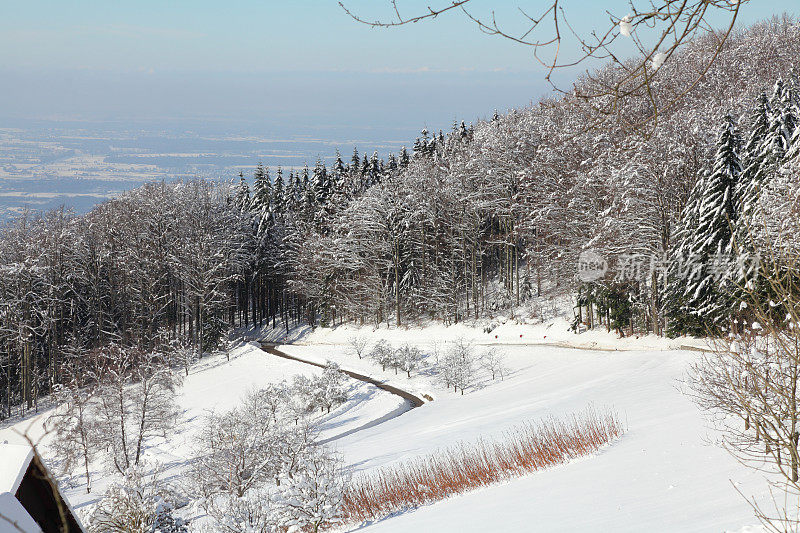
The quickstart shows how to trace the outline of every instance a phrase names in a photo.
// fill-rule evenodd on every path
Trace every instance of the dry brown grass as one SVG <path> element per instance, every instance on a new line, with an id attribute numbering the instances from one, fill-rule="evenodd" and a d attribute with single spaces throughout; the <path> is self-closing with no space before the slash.
<path id="1" fill-rule="evenodd" d="M 354 478 L 345 496 L 345 510 L 348 521 L 357 522 L 376 519 L 398 511 L 416 507 L 484 486 L 496 483 L 567 462 L 576 458 L 589 455 L 623 434 L 624 427 L 616 413 L 609 411 L 599 413 L 592 408 L 564 420 L 551 418 L 535 424 L 527 423 L 505 434 L 502 440 L 495 442 L 480 440 L 476 443 L 465 444 Z"/>

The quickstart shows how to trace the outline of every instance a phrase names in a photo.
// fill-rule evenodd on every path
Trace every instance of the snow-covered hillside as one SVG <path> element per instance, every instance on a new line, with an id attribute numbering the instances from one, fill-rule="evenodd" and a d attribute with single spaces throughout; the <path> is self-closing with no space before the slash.
<path id="1" fill-rule="evenodd" d="M 367 371 L 421 392 L 436 390 L 435 400 L 396 419 L 336 441 L 336 445 L 357 472 L 384 466 L 460 442 L 497 437 L 523 420 L 533 421 L 552 415 L 565 417 L 590 405 L 617 409 L 629 429 L 623 438 L 593 457 L 415 510 L 370 526 L 367 530 L 384 531 L 717 531 L 736 530 L 755 521 L 750 508 L 740 494 L 765 496 L 766 485 L 762 476 L 741 466 L 725 451 L 707 441 L 713 440 L 698 409 L 681 391 L 680 381 L 689 363 L 698 355 L 694 352 L 674 350 L 596 351 L 524 344 L 526 337 L 539 337 L 540 329 L 510 324 L 488 333 L 461 327 L 420 330 L 359 330 L 356 334 L 416 344 L 424 348 L 469 334 L 476 344 L 501 344 L 512 372 L 502 383 L 484 379 L 478 389 L 463 396 L 444 391 L 426 376 L 409 380 L 346 353 L 345 339 L 355 332 L 319 330 L 303 339 L 304 345 L 282 346 L 283 351 L 310 359 L 335 358 L 343 367 Z M 584 345 L 583 336 L 567 336 L 554 326 L 548 338 Z M 613 337 L 597 333 L 591 341 L 605 348 L 614 348 Z M 620 348 L 636 347 L 634 339 L 615 345 Z M 640 339 L 645 346 L 654 339 Z"/>
<path id="2" fill-rule="evenodd" d="M 566 333 L 562 325 L 528 326 L 509 323 L 488 331 L 464 326 L 405 329 L 342 328 L 291 332 L 293 343 L 280 346 L 283 352 L 314 361 L 335 360 L 343 368 L 361 372 L 434 400 L 412 410 L 402 399 L 362 382 L 352 381 L 349 400 L 321 419 L 321 439 L 329 440 L 353 472 L 366 472 L 463 442 L 502 438 L 503 433 L 522 422 L 568 416 L 589 406 L 615 409 L 628 427 L 624 436 L 594 456 L 367 524 L 368 531 L 716 531 L 737 530 L 755 522 L 749 507 L 740 494 L 764 496 L 767 488 L 762 476 L 739 465 L 728 453 L 707 441 L 712 439 L 698 410 L 681 391 L 680 379 L 697 352 L 668 349 L 682 341 L 659 341 L 649 338 L 615 342 L 612 335 L 593 333 L 591 337 Z M 167 439 L 150 441 L 147 456 L 166 466 L 165 475 L 179 479 L 192 452 L 192 437 L 205 411 L 231 409 L 249 389 L 290 378 L 293 374 L 315 374 L 319 368 L 275 357 L 249 343 L 234 350 L 229 361 L 222 355 L 193 366 L 178 399 L 185 416 L 179 430 Z M 460 338 L 468 338 L 479 350 L 492 345 L 504 352 L 509 373 L 493 381 L 485 371 L 463 395 L 446 390 L 426 364 L 410 378 L 352 354 L 347 340 L 358 335 L 371 345 L 384 338 L 396 346 L 409 342 L 429 355 Z M 82 486 L 67 487 L 66 495 L 76 508 L 86 510 L 113 478 L 105 476 L 87 496 Z M 12 428 L 0 429 L 0 440 L 17 440 Z M 570 340 L 582 349 L 539 344 L 551 342 L 566 343 Z M 15 429 L 25 429 L 31 421 L 17 423 Z M 277 332 L 263 332 L 263 337 L 283 336 Z M 602 349 L 585 349 L 591 343 Z"/>
<path id="3" fill-rule="evenodd" d="M 223 412 L 236 406 L 248 391 L 264 387 L 269 384 L 291 379 L 295 375 L 314 375 L 322 372 L 318 368 L 274 357 L 261 350 L 257 345 L 246 344 L 230 352 L 230 360 L 222 355 L 206 359 L 192 368 L 176 400 L 183 414 L 177 430 L 166 439 L 155 438 L 148 441 L 144 460 L 161 465 L 164 478 L 180 479 L 195 451 L 194 437 L 202 423 L 204 415 L 213 411 Z M 398 414 L 409 408 L 404 400 L 370 385 L 352 380 L 349 385 L 349 400 L 318 419 L 319 439 L 331 439 L 382 418 Z M 71 504 L 79 511 L 85 511 L 92 506 L 116 477 L 107 473 L 98 460 L 93 466 L 93 492 L 86 495 L 85 481 L 76 471 L 74 480 L 64 480 L 64 491 Z M 40 449 L 46 459 L 57 461 L 57 457 L 50 456 L 48 447 L 52 434 L 44 434 L 43 423 L 52 411 L 48 411 L 0 430 L 0 441 L 23 444 L 27 441 L 19 434 L 27 432 L 35 441 L 43 437 Z"/>

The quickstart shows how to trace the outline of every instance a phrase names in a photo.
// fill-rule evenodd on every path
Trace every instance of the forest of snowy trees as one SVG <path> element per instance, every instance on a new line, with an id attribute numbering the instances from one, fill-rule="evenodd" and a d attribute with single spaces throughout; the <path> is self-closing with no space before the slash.
<path id="1" fill-rule="evenodd" d="M 11 415 L 13 405 L 31 408 L 60 381 L 82 353 L 114 345 L 163 355 L 180 366 L 220 347 L 232 327 L 300 323 L 334 325 L 343 322 L 406 324 L 410 320 L 433 319 L 449 323 L 493 316 L 544 295 L 573 294 L 576 298 L 575 320 L 616 330 L 621 334 L 652 331 L 658 334 L 718 333 L 747 319 L 746 308 L 736 304 L 739 286 L 759 283 L 755 258 L 769 236 L 790 233 L 796 224 L 800 141 L 800 81 L 793 69 L 800 52 L 800 28 L 792 19 L 770 20 L 733 35 L 709 72 L 687 96 L 660 114 L 657 128 L 647 137 L 634 132 L 585 130 L 586 103 L 574 98 L 547 100 L 469 125 L 457 122 L 449 132 L 423 132 L 411 150 L 383 158 L 358 154 L 300 169 L 256 168 L 253 179 L 244 176 L 225 183 L 197 180 L 149 184 L 111 200 L 78 217 L 65 208 L 39 214 L 24 213 L 0 228 L 0 418 Z M 709 37 L 695 41 L 678 58 L 659 67 L 652 85 L 675 83 L 698 75 L 692 65 L 710 52 Z M 585 283 L 575 276 L 581 253 L 592 248 L 611 266 L 604 276 Z M 627 99 L 621 113 L 647 115 L 650 103 L 645 96 Z"/>

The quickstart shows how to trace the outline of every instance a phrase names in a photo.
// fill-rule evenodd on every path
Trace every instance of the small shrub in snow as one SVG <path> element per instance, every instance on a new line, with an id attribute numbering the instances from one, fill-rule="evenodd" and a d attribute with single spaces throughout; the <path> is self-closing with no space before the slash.
<path id="1" fill-rule="evenodd" d="M 272 533 L 278 530 L 278 524 L 274 506 L 271 500 L 275 487 L 262 486 L 251 488 L 241 496 L 236 496 L 232 494 L 221 494 L 207 500 L 203 506 L 207 513 L 213 520 L 213 527 L 209 531 L 223 531 L 231 533 Z"/>
<path id="2" fill-rule="evenodd" d="M 281 527 L 287 527 L 289 532 L 309 531 L 318 532 L 321 527 L 335 524 L 341 521 L 344 515 L 344 495 L 347 483 L 347 478 L 338 459 L 324 452 L 308 456 L 303 461 L 297 474 L 283 483 L 279 491 L 272 497 Z"/>
<path id="3" fill-rule="evenodd" d="M 395 352 L 391 345 L 387 341 L 382 339 L 376 343 L 370 352 L 370 358 L 382 367 L 384 371 L 396 361 Z"/>
<path id="4" fill-rule="evenodd" d="M 157 507 L 152 533 L 188 533 L 188 528 L 186 522 L 180 518 L 176 518 L 173 514 L 173 509 L 171 505 L 165 502 L 163 502 Z"/>
<path id="5" fill-rule="evenodd" d="M 483 353 L 480 357 L 479 360 L 481 367 L 491 374 L 493 381 L 498 376 L 503 380 L 507 370 L 504 354 L 495 348 L 490 348 Z"/>
<path id="6" fill-rule="evenodd" d="M 344 497 L 344 511 L 347 522 L 353 523 L 381 518 L 399 510 L 417 507 L 477 488 L 504 481 L 590 454 L 622 435 L 625 429 L 614 412 L 599 413 L 590 409 L 581 414 L 562 421 L 550 419 L 537 424 L 526 424 L 506 434 L 502 441 L 492 442 L 480 441 L 470 444 L 465 444 L 360 476 L 349 483 Z"/>
<path id="7" fill-rule="evenodd" d="M 172 512 L 176 494 L 169 486 L 158 482 L 158 470 L 145 475 L 141 466 L 127 470 L 121 481 L 112 485 L 88 517 L 89 531 L 93 533 L 185 533 L 187 529 L 186 525 L 181 519 L 173 517 Z"/>
<path id="8" fill-rule="evenodd" d="M 406 345 L 399 347 L 396 353 L 397 366 L 401 369 L 406 372 L 408 377 L 411 378 L 411 372 L 418 369 L 420 364 L 424 358 L 422 352 L 417 347 Z"/>
<path id="9" fill-rule="evenodd" d="M 365 337 L 359 336 L 353 336 L 348 339 L 348 343 L 349 347 L 351 353 L 361 359 L 367 354 L 367 341 Z"/>

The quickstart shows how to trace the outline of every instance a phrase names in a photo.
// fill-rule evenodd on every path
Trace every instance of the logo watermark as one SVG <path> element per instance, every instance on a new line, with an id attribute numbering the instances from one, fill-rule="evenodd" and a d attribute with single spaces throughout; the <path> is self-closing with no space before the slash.
<path id="1" fill-rule="evenodd" d="M 613 257 L 611 262 L 594 249 L 584 250 L 578 257 L 577 276 L 583 282 L 592 282 L 604 278 L 610 272 L 615 282 L 646 282 L 656 276 L 670 274 L 680 278 L 689 280 L 710 277 L 719 283 L 728 277 L 742 275 L 747 276 L 758 270 L 761 258 L 757 255 L 742 255 L 719 253 L 709 256 L 666 257 L 647 253 L 622 254 Z"/>
<path id="2" fill-rule="evenodd" d="M 581 252 L 578 261 L 578 278 L 585 282 L 590 282 L 598 280 L 604 277 L 608 270 L 608 264 L 604 257 L 594 250 L 589 249 Z"/>

